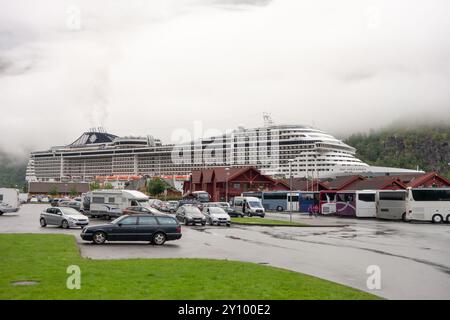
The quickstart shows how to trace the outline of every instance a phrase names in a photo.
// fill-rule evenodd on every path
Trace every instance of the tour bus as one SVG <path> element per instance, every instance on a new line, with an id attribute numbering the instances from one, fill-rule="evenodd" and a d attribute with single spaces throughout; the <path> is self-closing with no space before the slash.
<path id="1" fill-rule="evenodd" d="M 209 202 L 210 200 L 210 196 L 208 192 L 204 191 L 194 191 L 188 193 L 183 196 L 183 200 L 192 200 L 197 201 L 203 203 Z"/>
<path id="2" fill-rule="evenodd" d="M 232 203 L 232 207 L 235 212 L 244 214 L 251 217 L 252 216 L 257 216 L 264 217 L 265 215 L 265 210 L 260 199 L 256 197 L 237 196 L 233 199 Z"/>
<path id="3" fill-rule="evenodd" d="M 319 192 L 319 211 L 321 214 L 328 215 L 335 214 L 336 212 L 336 195 L 337 191 L 329 190 L 323 190 Z"/>
<path id="4" fill-rule="evenodd" d="M 376 192 L 376 217 L 381 219 L 394 220 L 406 220 L 406 209 L 405 204 L 406 194 L 406 190 L 380 190 Z"/>
<path id="5" fill-rule="evenodd" d="M 300 191 L 299 194 L 299 211 L 302 213 L 310 213 L 314 212 L 316 205 L 318 209 L 319 201 L 319 192 L 305 191 Z"/>
<path id="6" fill-rule="evenodd" d="M 133 190 L 115 190 L 108 189 L 104 190 L 97 190 L 88 192 L 82 195 L 81 211 L 92 217 L 102 217 L 108 220 L 112 217 L 116 217 L 121 216 L 124 209 L 131 206 L 150 206 L 149 197 L 141 192 Z"/>
<path id="7" fill-rule="evenodd" d="M 340 216 L 355 217 L 376 217 L 376 213 L 375 198 L 376 191 L 372 190 L 363 190 L 359 191 L 341 191 L 337 192 L 336 197 L 336 215 Z"/>
<path id="8" fill-rule="evenodd" d="M 242 196 L 255 197 L 260 199 L 265 210 L 272 211 L 299 211 L 299 192 L 279 191 L 266 192 L 254 191 L 244 192 L 240 195 Z"/>
<path id="9" fill-rule="evenodd" d="M 430 221 L 434 223 L 438 223 L 445 222 L 450 223 L 450 188 L 426 188 L 420 189 L 412 188 L 408 188 L 406 196 L 406 219 L 409 220 Z"/>
<path id="10" fill-rule="evenodd" d="M 0 188 L 0 216 L 4 213 L 17 212 L 19 209 L 20 204 L 19 197 L 19 190 L 14 188 Z"/>

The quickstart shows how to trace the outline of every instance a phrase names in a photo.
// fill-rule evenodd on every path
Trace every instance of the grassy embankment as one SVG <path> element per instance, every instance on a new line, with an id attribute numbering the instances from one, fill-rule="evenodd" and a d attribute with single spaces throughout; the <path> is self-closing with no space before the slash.
<path id="1" fill-rule="evenodd" d="M 221 260 L 189 259 L 138 259 L 116 260 L 89 260 L 81 257 L 74 236 L 64 235 L 9 234 L 0 234 L 0 299 L 374 299 L 378 297 L 342 285 L 294 272 L 256 264 Z M 81 270 L 81 290 L 69 290 L 66 286 L 67 276 L 66 270 L 69 265 L 78 265 Z M 12 281 L 35 280 L 38 284 L 30 286 L 13 286 Z M 144 246 L 142 250 L 154 250 L 153 246 Z"/>

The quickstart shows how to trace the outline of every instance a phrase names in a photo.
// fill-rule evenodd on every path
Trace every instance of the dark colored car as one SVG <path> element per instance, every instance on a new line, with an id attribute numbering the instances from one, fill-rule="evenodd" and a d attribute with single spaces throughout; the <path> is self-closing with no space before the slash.
<path id="1" fill-rule="evenodd" d="M 177 220 L 173 217 L 165 215 L 143 214 L 135 214 L 133 215 L 124 215 L 107 224 L 92 226 L 84 228 L 81 234 L 81 238 L 87 241 L 91 241 L 96 244 L 102 244 L 106 241 L 150 241 L 150 243 L 157 245 L 162 245 L 167 241 L 180 239 L 182 236 L 181 231 L 181 227 Z"/>
<path id="2" fill-rule="evenodd" d="M 178 221 L 185 223 L 185 225 L 189 225 L 190 224 L 194 225 L 198 223 L 202 224 L 203 226 L 206 225 L 206 217 L 196 206 L 192 205 L 184 205 L 180 207 L 179 207 L 176 213 L 176 217 Z"/>

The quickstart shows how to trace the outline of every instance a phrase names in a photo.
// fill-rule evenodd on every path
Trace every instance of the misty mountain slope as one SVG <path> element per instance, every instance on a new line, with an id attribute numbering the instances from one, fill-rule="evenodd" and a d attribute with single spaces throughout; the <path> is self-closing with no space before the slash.
<path id="1" fill-rule="evenodd" d="M 0 150 L 0 187 L 15 187 L 17 186 L 20 190 L 25 184 L 25 180 L 26 164 L 24 161 L 20 161 L 14 159 L 4 152 Z"/>
<path id="2" fill-rule="evenodd" d="M 357 157 L 371 165 L 396 167 L 414 169 L 418 166 L 421 169 L 427 171 L 436 171 L 449 177 L 450 147 L 450 126 L 446 125 L 440 125 L 438 126 L 423 126 L 412 128 L 389 128 L 367 134 L 355 134 L 347 138 L 345 142 L 357 149 Z"/>

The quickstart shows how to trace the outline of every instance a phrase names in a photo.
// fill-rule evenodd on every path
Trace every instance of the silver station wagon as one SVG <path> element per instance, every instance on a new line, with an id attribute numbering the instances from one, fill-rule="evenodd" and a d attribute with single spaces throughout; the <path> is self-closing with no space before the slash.
<path id="1" fill-rule="evenodd" d="M 64 228 L 79 227 L 83 228 L 89 224 L 89 219 L 78 211 L 72 208 L 68 207 L 51 207 L 40 213 L 40 223 L 41 227 L 45 227 L 48 225 L 54 225 L 59 226 Z"/>

